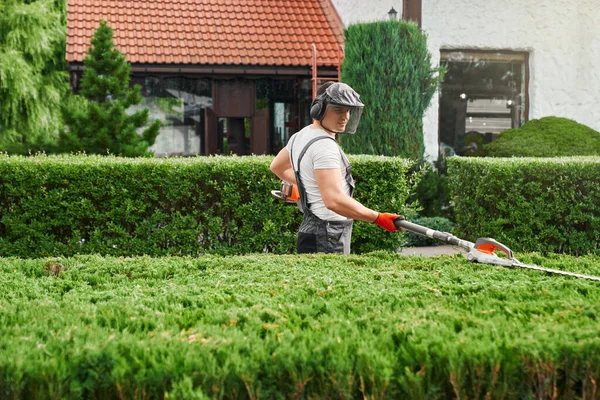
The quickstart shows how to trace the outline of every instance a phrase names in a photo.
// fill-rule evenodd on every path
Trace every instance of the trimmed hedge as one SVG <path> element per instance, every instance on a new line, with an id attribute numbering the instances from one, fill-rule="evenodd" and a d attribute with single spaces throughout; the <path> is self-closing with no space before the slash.
<path id="1" fill-rule="evenodd" d="M 448 174 L 454 201 L 455 223 L 454 233 L 458 236 L 473 241 L 479 237 L 492 237 L 517 251 L 531 251 L 563 253 L 575 255 L 591 253 L 600 254 L 600 157 L 530 158 L 469 158 L 453 157 L 448 159 Z"/>
<path id="2" fill-rule="evenodd" d="M 267 169 L 273 157 L 263 156 L 233 157 L 208 157 L 164 159 L 135 159 L 95 156 L 45 156 L 25 157 L 0 155 L 0 256 L 32 257 L 97 253 L 107 255 L 194 255 L 206 253 L 241 254 L 256 252 L 290 253 L 295 251 L 296 232 L 302 218 L 296 207 L 274 199 L 269 192 L 279 188 L 279 180 Z M 356 196 L 363 204 L 386 212 L 408 213 L 411 209 L 405 205 L 408 196 L 407 175 L 412 162 L 398 158 L 367 156 L 350 156 L 357 185 Z M 404 242 L 404 236 L 389 234 L 373 224 L 356 222 L 353 237 L 353 252 L 398 249 Z"/>
<path id="3" fill-rule="evenodd" d="M 353 87 L 360 95 L 365 107 L 360 124 L 355 135 L 341 135 L 340 139 L 347 153 L 387 155 L 422 160 L 424 152 L 423 127 L 423 116 L 445 72 L 445 67 L 432 67 L 426 36 L 414 22 L 400 21 L 377 21 L 379 22 L 351 24 L 345 32 L 345 42 L 344 61 L 341 74 L 342 81 Z"/>
<path id="4" fill-rule="evenodd" d="M 462 256 L 423 259 L 380 252 L 362 256 L 319 255 L 176 258 L 117 258 L 92 256 L 30 260 L 0 259 L 0 397 L 14 399 L 192 399 L 375 398 L 380 399 L 483 398 L 536 399 L 572 398 L 593 399 L 600 397 L 600 337 L 597 330 L 600 313 L 599 283 L 523 270 L 468 263 Z M 524 256 L 523 261 L 599 275 L 600 257 Z"/>
<path id="5" fill-rule="evenodd" d="M 593 156 L 600 156 L 600 132 L 570 119 L 557 117 L 546 117 L 538 119 L 530 120 L 519 128 L 503 131 L 495 141 L 484 145 L 486 155 L 492 157 L 510 157 L 514 156 L 527 157 Z"/>

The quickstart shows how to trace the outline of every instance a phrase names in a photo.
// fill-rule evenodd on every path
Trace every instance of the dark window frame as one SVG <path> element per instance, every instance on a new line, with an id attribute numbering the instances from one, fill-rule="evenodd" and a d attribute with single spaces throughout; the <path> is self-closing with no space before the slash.
<path id="1" fill-rule="evenodd" d="M 468 56 L 478 56 L 483 59 L 490 59 L 522 62 L 524 67 L 524 75 L 522 78 L 524 82 L 523 87 L 523 124 L 529 121 L 530 109 L 530 67 L 529 63 L 531 54 L 527 51 L 501 48 L 497 49 L 480 49 L 458 48 L 440 48 L 440 64 L 452 60 L 451 53 L 464 53 Z M 441 91 L 438 101 L 438 145 L 442 143 L 442 98 L 443 94 Z M 444 84 L 442 81 L 441 85 L 442 89 Z M 469 57 L 465 57 L 467 60 Z"/>

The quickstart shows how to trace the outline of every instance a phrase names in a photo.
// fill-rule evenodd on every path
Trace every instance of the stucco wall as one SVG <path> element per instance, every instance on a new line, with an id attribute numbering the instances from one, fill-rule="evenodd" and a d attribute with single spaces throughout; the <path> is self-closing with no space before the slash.
<path id="1" fill-rule="evenodd" d="M 536 0 L 523 0 L 516 2 L 504 2 L 472 0 L 423 0 L 422 28 L 428 36 L 428 44 L 434 65 L 439 63 L 440 49 L 516 50 L 529 52 L 529 119 L 552 115 L 570 118 L 600 131 L 600 72 L 600 29 L 597 24 L 600 19 L 600 0 L 550 0 L 541 2 Z M 345 24 L 376 19 L 377 8 L 383 8 L 384 15 L 393 5 L 396 10 L 402 10 L 401 0 L 394 4 L 386 1 L 364 2 L 353 0 L 332 0 Z M 431 159 L 437 158 L 438 138 L 438 95 L 433 98 L 424 120 L 426 156 Z"/>
<path id="2" fill-rule="evenodd" d="M 398 17 L 400 17 L 402 12 L 402 0 L 331 0 L 345 25 L 347 26 L 351 24 L 365 22 L 371 22 L 379 20 L 388 20 L 388 13 L 392 7 L 398 12 Z"/>

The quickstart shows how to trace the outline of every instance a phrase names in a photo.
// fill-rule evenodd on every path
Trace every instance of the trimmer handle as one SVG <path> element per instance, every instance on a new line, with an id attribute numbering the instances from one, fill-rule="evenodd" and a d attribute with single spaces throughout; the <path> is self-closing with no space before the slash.
<path id="1" fill-rule="evenodd" d="M 395 228 L 403 230 L 413 233 L 425 236 L 430 236 L 434 230 L 405 220 L 403 216 L 401 216 L 393 221 Z"/>
<path id="2" fill-rule="evenodd" d="M 438 240 L 445 243 L 461 247 L 466 250 L 472 250 L 474 243 L 460 239 L 450 233 L 438 231 L 424 226 L 422 226 L 405 220 L 401 217 L 393 221 L 396 228 L 427 237 Z"/>

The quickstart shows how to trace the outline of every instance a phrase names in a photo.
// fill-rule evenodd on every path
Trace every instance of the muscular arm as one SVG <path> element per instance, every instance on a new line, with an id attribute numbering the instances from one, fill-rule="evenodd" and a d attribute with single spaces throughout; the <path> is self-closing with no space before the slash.
<path id="1" fill-rule="evenodd" d="M 360 203 L 347 195 L 342 190 L 342 186 L 340 169 L 315 169 L 315 177 L 325 205 L 328 209 L 340 215 L 356 220 L 371 222 L 375 222 L 379 213 L 364 206 Z"/>
<path id="2" fill-rule="evenodd" d="M 284 181 L 296 184 L 295 174 L 294 174 L 290 160 L 288 149 L 284 147 L 277 155 L 273 160 L 270 166 L 270 170 L 274 173 L 283 181 Z"/>

